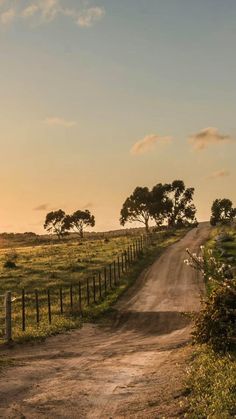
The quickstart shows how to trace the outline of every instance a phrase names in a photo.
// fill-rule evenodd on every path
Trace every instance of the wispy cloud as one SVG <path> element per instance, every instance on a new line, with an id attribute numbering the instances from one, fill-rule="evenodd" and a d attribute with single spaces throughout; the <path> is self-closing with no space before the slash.
<path id="1" fill-rule="evenodd" d="M 46 203 L 42 203 L 44 204 L 41 204 L 38 206 L 32 209 L 35 211 L 45 211 L 49 209 L 49 205 Z"/>
<path id="2" fill-rule="evenodd" d="M 97 21 L 98 21 L 103 18 L 104 14 L 105 14 L 105 10 L 99 7 L 91 7 L 86 10 L 82 11 L 78 18 L 77 22 L 79 26 L 84 27 L 90 27 Z"/>
<path id="3" fill-rule="evenodd" d="M 217 128 L 212 127 L 208 127 L 193 135 L 189 138 L 190 143 L 192 143 L 195 150 L 203 150 L 207 148 L 208 146 L 213 145 L 222 144 L 230 142 L 233 140 L 231 136 L 226 134 L 221 134 Z"/>
<path id="4" fill-rule="evenodd" d="M 132 147 L 130 151 L 132 155 L 138 155 L 143 154 L 150 151 L 154 148 L 156 144 L 167 144 L 171 142 L 173 138 L 166 136 L 167 137 L 160 136 L 156 134 L 151 134 L 146 136 L 142 139 L 136 142 Z"/>
<path id="5" fill-rule="evenodd" d="M 48 125 L 51 126 L 59 126 L 63 127 L 70 128 L 76 125 L 76 122 L 74 121 L 67 120 L 63 118 L 57 117 L 47 117 L 43 122 Z"/>
<path id="6" fill-rule="evenodd" d="M 16 10 L 12 7 L 7 9 L 0 14 L 0 23 L 3 25 L 7 25 L 13 22 L 16 16 Z"/>
<path id="7" fill-rule="evenodd" d="M 97 6 L 89 6 L 87 2 L 85 6 L 69 7 L 65 6 L 66 1 L 58 0 L 29 0 L 27 6 L 22 0 L 18 1 L 12 0 L 0 0 L 0 24 L 5 26 L 11 24 L 14 20 L 19 19 L 26 21 L 33 21 L 39 24 L 51 22 L 61 15 L 70 18 L 76 24 L 84 28 L 93 26 L 97 22 L 103 18 L 105 14 L 104 8 Z"/>
<path id="8" fill-rule="evenodd" d="M 230 174 L 230 171 L 226 170 L 222 169 L 224 170 L 220 170 L 212 173 L 208 178 L 211 179 L 226 177 L 230 176 L 231 172 Z"/>
<path id="9" fill-rule="evenodd" d="M 86 204 L 82 206 L 82 210 L 89 209 L 93 208 L 94 206 L 95 205 L 91 202 L 90 202 L 86 203 Z"/>

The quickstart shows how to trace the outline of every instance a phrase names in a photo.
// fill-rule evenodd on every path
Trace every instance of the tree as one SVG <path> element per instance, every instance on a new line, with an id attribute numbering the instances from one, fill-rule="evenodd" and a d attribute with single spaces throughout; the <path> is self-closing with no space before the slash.
<path id="1" fill-rule="evenodd" d="M 233 204 L 231 200 L 226 198 L 224 199 L 216 199 L 213 203 L 211 209 L 211 217 L 210 222 L 212 226 L 214 226 L 220 223 L 225 224 L 231 223 L 236 215 L 236 208 L 233 208 Z"/>
<path id="2" fill-rule="evenodd" d="M 150 211 L 150 207 L 151 195 L 149 189 L 146 187 L 137 187 L 132 194 L 128 197 L 124 203 L 120 213 L 120 223 L 124 226 L 126 222 L 139 222 L 145 225 L 146 231 L 147 233 L 149 230 Z"/>
<path id="3" fill-rule="evenodd" d="M 174 180 L 170 186 L 170 195 L 172 198 L 172 207 L 169 213 L 168 218 L 168 225 L 171 227 L 181 226 L 188 225 L 195 223 L 197 223 L 196 216 L 196 208 L 193 202 L 194 188 L 185 188 L 185 183 L 181 180 Z"/>
<path id="4" fill-rule="evenodd" d="M 151 193 L 150 212 L 150 216 L 155 220 L 157 226 L 160 227 L 168 217 L 172 209 L 172 201 L 169 196 L 169 192 L 171 191 L 171 185 L 167 184 L 163 184 L 159 183 L 160 184 L 155 185 L 152 190 Z"/>
<path id="5" fill-rule="evenodd" d="M 67 229 L 65 223 L 66 213 L 62 210 L 60 209 L 56 211 L 53 211 L 47 214 L 46 217 L 44 225 L 44 229 L 51 233 L 56 234 L 59 239 L 63 239 L 62 238 L 66 233 L 67 235 Z"/>
<path id="6" fill-rule="evenodd" d="M 91 214 L 89 210 L 77 210 L 71 215 L 67 215 L 65 219 L 65 226 L 67 230 L 71 229 L 77 233 L 79 233 L 80 238 L 83 238 L 84 231 L 84 227 L 89 226 L 94 227 L 95 225 L 95 217 Z"/>

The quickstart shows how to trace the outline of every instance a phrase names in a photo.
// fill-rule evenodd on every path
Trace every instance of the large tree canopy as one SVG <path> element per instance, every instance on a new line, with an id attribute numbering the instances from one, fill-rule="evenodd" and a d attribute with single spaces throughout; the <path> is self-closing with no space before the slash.
<path id="1" fill-rule="evenodd" d="M 65 225 L 67 230 L 71 230 L 71 229 L 75 232 L 79 233 L 79 237 L 83 238 L 84 230 L 85 227 L 88 226 L 94 227 L 95 225 L 95 217 L 91 214 L 89 210 L 77 210 L 71 215 L 67 215 L 65 218 Z"/>
<path id="2" fill-rule="evenodd" d="M 125 201 L 121 210 L 120 217 L 120 221 L 121 225 L 125 225 L 126 222 L 139 222 L 145 225 L 147 233 L 149 229 L 150 209 L 150 190 L 146 187 L 137 187 L 131 195 Z"/>
<path id="3" fill-rule="evenodd" d="M 231 200 L 226 198 L 224 199 L 217 199 L 213 202 L 211 210 L 211 215 L 210 224 L 214 226 L 220 223 L 223 224 L 231 223 L 236 215 L 236 208 L 233 208 L 233 204 Z"/>
<path id="4" fill-rule="evenodd" d="M 138 187 L 134 190 L 133 194 L 128 197 L 124 203 L 121 212 L 120 222 L 122 226 L 127 222 L 139 222 L 144 224 L 147 232 L 148 232 L 150 219 L 154 221 L 158 227 L 166 223 L 171 227 L 183 226 L 197 223 L 196 222 L 196 209 L 193 203 L 194 188 L 186 188 L 184 182 L 180 180 L 176 180 L 169 184 L 163 184 L 159 183 L 153 187 L 151 191 L 146 187 Z"/>
<path id="5" fill-rule="evenodd" d="M 170 186 L 170 194 L 172 201 L 172 207 L 170 212 L 168 216 L 168 222 L 169 226 L 173 227 L 191 224 L 196 222 L 196 208 L 193 202 L 194 188 L 185 188 L 185 183 L 181 180 L 174 180 Z"/>
<path id="6" fill-rule="evenodd" d="M 172 209 L 172 202 L 169 196 L 169 192 L 171 191 L 171 186 L 168 184 L 164 184 L 158 183 L 160 184 L 155 185 L 152 190 L 150 194 L 150 205 L 149 209 L 150 215 L 153 219 L 155 222 L 157 226 L 161 226 L 169 215 Z"/>
<path id="7" fill-rule="evenodd" d="M 60 209 L 56 211 L 53 211 L 47 214 L 46 217 L 44 225 L 44 229 L 45 229 L 49 232 L 57 235 L 60 240 L 67 232 L 65 221 L 66 213 L 62 210 Z"/>

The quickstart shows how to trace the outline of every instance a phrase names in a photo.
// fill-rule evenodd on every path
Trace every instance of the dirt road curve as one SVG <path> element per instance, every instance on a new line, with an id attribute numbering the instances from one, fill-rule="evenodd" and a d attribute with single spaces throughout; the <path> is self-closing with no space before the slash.
<path id="1" fill-rule="evenodd" d="M 199 310 L 199 293 L 203 289 L 201 281 L 192 270 L 183 264 L 186 246 L 195 251 L 205 241 L 209 233 L 209 226 L 203 223 L 197 228 L 188 233 L 186 237 L 166 250 L 162 255 L 125 295 L 117 305 L 117 315 L 112 326 L 86 325 L 80 330 L 51 338 L 39 345 L 31 346 L 27 345 L 24 350 L 17 348 L 11 351 L 10 356 L 17 358 L 17 366 L 8 369 L 0 376 L 0 418 L 56 418 L 163 418 L 182 417 L 179 403 L 180 379 L 185 363 L 185 346 L 189 339 L 191 325 L 181 312 Z"/>

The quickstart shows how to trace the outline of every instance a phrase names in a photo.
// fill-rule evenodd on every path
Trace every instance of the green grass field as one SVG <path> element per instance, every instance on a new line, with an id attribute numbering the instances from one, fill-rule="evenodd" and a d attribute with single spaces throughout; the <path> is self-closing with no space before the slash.
<path id="1" fill-rule="evenodd" d="M 0 292 L 7 290 L 17 291 L 23 288 L 31 290 L 50 287 L 67 286 L 72 283 L 75 284 L 96 272 L 106 265 L 110 263 L 138 237 L 132 236 L 126 236 L 124 237 L 113 238 L 108 241 L 102 240 L 88 240 L 81 242 L 75 240 L 63 243 L 49 245 L 12 248 L 8 249 L 0 249 Z M 4 265 L 7 259 L 11 257 L 14 252 L 16 255 L 16 269 L 5 268 Z"/>

